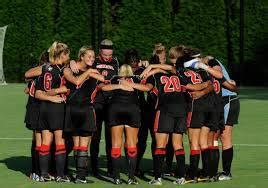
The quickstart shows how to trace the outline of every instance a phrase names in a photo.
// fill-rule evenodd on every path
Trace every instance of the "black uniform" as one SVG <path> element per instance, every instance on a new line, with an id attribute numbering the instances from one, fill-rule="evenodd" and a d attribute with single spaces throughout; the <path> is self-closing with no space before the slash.
<path id="1" fill-rule="evenodd" d="M 81 85 L 77 86 L 72 83 L 68 81 L 66 81 L 66 85 L 69 90 L 70 88 L 70 92 L 67 98 L 66 109 L 65 122 L 65 126 L 64 130 L 67 132 L 72 132 L 72 135 L 77 136 L 87 136 L 92 135 L 92 132 L 95 132 L 97 128 L 96 129 L 95 116 L 95 111 L 93 105 L 94 99 L 96 95 L 97 89 L 97 80 L 93 78 L 88 78 L 90 79 L 85 80 Z M 76 73 L 75 76 L 79 76 L 85 72 L 80 71 L 77 75 Z"/>
<path id="2" fill-rule="evenodd" d="M 196 100 L 190 99 L 188 105 L 188 109 L 189 111 L 187 121 L 187 127 L 190 128 L 201 128 L 202 126 L 206 126 L 210 128 L 211 129 L 215 129 L 212 127 L 215 127 L 217 119 L 217 114 L 215 110 L 216 103 L 215 92 L 213 91 L 209 93 Z M 213 78 L 206 71 L 202 70 L 197 70 L 195 71 L 189 70 L 183 73 L 191 79 L 191 83 L 193 84 L 197 84 L 205 82 L 209 80 L 213 82 Z"/>
<path id="3" fill-rule="evenodd" d="M 224 128 L 224 114 L 222 98 L 222 83 L 226 81 L 227 80 L 223 77 L 222 79 L 218 79 L 214 77 L 213 80 L 213 84 L 215 93 L 214 98 L 215 96 L 215 110 L 217 118 L 216 122 L 217 124 L 213 127 L 212 127 L 211 131 L 223 130 Z M 220 66 L 218 62 L 214 59 L 213 59 L 209 61 L 208 64 L 210 67 L 219 66 Z"/>
<path id="4" fill-rule="evenodd" d="M 49 101 L 41 101 L 40 108 L 40 115 L 39 119 L 40 127 L 41 130 L 62 130 L 64 125 L 65 108 L 65 104 L 63 103 L 59 104 L 57 103 L 53 103 Z M 36 87 L 36 90 L 49 91 L 49 90 L 59 88 L 59 87 L 64 85 L 65 81 L 63 77 L 63 69 L 61 66 L 57 65 L 45 65 L 42 70 L 42 74 L 40 78 Z M 62 97 L 67 98 L 63 94 Z"/>
<path id="5" fill-rule="evenodd" d="M 141 125 L 141 114 L 139 102 L 139 93 L 137 90 L 131 91 L 118 90 L 114 90 L 112 93 L 111 101 L 108 108 L 108 125 L 111 126 L 124 125 L 128 125 L 132 127 L 139 128 Z M 141 81 L 138 76 L 135 76 L 123 78 L 118 76 L 116 76 L 111 79 L 111 84 L 118 84 L 120 83 L 120 79 L 125 79 L 131 82 L 138 83 L 142 82 Z"/>
<path id="6" fill-rule="evenodd" d="M 111 96 L 111 92 L 107 91 L 103 91 L 101 90 L 97 92 L 97 94 L 95 100 L 93 104 L 96 112 L 96 122 L 97 130 L 93 136 L 92 139 L 90 147 L 90 151 L 92 170 L 95 175 L 97 175 L 98 171 L 97 170 L 98 162 L 99 146 L 101 138 L 102 124 L 103 122 L 107 121 L 107 106 L 109 102 L 109 100 Z M 119 64 L 117 58 L 112 58 L 110 62 L 107 62 L 103 61 L 101 57 L 97 57 L 93 65 L 105 78 L 106 80 L 110 80 L 113 76 L 118 74 Z M 105 134 L 106 150 L 107 162 L 108 160 L 107 167 L 109 172 L 111 172 L 111 157 L 110 153 L 111 149 L 111 139 L 110 130 L 108 126 L 105 126 Z"/>
<path id="7" fill-rule="evenodd" d="M 151 76 L 148 81 L 149 82 L 156 85 L 154 90 L 157 94 L 156 113 L 154 127 L 154 131 L 160 133 L 184 133 L 186 129 L 186 99 L 181 86 L 189 84 L 185 76 L 180 74 L 177 75 L 173 74 L 167 74 L 159 73 L 154 75 L 155 79 L 154 81 Z"/>
<path id="8" fill-rule="evenodd" d="M 39 130 L 39 125 L 38 123 L 40 110 L 40 102 L 39 100 L 35 98 L 36 84 L 37 81 L 38 83 L 38 78 L 34 78 L 33 80 L 28 83 L 29 95 L 26 107 L 26 111 L 24 123 L 25 123 L 27 128 L 31 130 Z"/>

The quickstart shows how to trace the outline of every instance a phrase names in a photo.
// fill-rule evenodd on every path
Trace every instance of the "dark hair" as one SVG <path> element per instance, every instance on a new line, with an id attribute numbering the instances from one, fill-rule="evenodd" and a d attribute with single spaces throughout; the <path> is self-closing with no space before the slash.
<path id="1" fill-rule="evenodd" d="M 49 63 L 49 52 L 47 51 L 43 51 L 39 58 L 39 65 L 43 65 L 44 64 Z"/>
<path id="2" fill-rule="evenodd" d="M 158 55 L 154 54 L 156 55 L 153 55 L 149 61 L 149 64 L 160 64 L 160 60 Z"/>
<path id="3" fill-rule="evenodd" d="M 140 61 L 140 57 L 137 50 L 135 49 L 130 49 L 126 51 L 125 56 L 125 64 L 129 64 L 130 65 L 134 63 L 136 63 Z"/>

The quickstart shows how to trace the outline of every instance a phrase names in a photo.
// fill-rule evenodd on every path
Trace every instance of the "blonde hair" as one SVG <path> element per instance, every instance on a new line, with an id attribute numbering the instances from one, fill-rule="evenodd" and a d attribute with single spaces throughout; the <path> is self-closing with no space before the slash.
<path id="1" fill-rule="evenodd" d="M 164 53 L 166 49 L 164 45 L 161 44 L 163 43 L 156 43 L 154 46 L 153 55 L 158 55 L 162 53 L 163 51 Z"/>
<path id="2" fill-rule="evenodd" d="M 184 56 L 185 55 L 185 51 L 186 47 L 183 45 L 178 45 L 180 46 L 175 46 L 170 48 L 169 53 L 169 58 L 173 59 L 177 59 Z"/>
<path id="3" fill-rule="evenodd" d="M 56 41 L 51 45 L 51 46 L 48 51 L 49 51 L 49 61 L 52 62 L 53 62 L 63 53 L 67 54 L 70 53 L 70 49 L 69 48 L 66 44 Z"/>
<path id="4" fill-rule="evenodd" d="M 133 74 L 134 76 L 133 71 L 130 65 L 126 64 L 125 64 L 121 65 L 121 66 L 119 70 L 119 76 L 125 76 L 123 77 L 129 76 L 133 76 Z"/>
<path id="5" fill-rule="evenodd" d="M 92 47 L 93 46 L 89 46 L 85 45 L 86 46 L 82 46 L 79 50 L 78 55 L 78 60 L 81 61 L 81 57 L 83 57 L 86 53 L 88 51 L 94 51 Z"/>

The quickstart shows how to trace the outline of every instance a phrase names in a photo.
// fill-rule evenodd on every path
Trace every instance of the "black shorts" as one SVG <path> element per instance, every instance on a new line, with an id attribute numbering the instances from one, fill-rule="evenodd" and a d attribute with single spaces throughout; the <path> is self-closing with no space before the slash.
<path id="1" fill-rule="evenodd" d="M 27 104 L 26 109 L 26 111 L 24 123 L 25 123 L 27 128 L 30 130 L 40 130 L 39 122 L 37 121 L 39 121 L 40 109 L 40 105 L 38 104 Z"/>
<path id="2" fill-rule="evenodd" d="M 157 133 L 177 133 L 181 134 L 185 133 L 186 129 L 186 115 L 182 116 L 174 116 L 164 111 L 158 110 L 156 113 L 155 117 L 154 128 L 154 132 Z"/>
<path id="3" fill-rule="evenodd" d="M 96 118 L 95 111 L 92 105 L 88 104 L 89 105 L 75 105 L 67 104 L 66 107 L 65 118 L 65 122 L 64 131 L 66 132 L 70 132 L 75 136 L 91 136 L 93 131 L 94 132 L 97 130 L 96 125 Z"/>
<path id="4" fill-rule="evenodd" d="M 131 127 L 138 128 L 141 126 L 141 111 L 138 105 L 137 104 L 111 103 L 108 108 L 108 125 L 111 126 L 123 125 L 127 125 Z"/>
<path id="5" fill-rule="evenodd" d="M 224 108 L 224 124 L 227 125 L 233 126 L 234 124 L 238 124 L 238 120 L 240 109 L 240 104 L 239 97 L 237 96 L 224 96 L 226 97 L 222 97 Z"/>
<path id="6" fill-rule="evenodd" d="M 59 104 L 43 101 L 40 105 L 40 112 L 39 121 L 40 129 L 43 130 L 48 130 L 52 131 L 57 130 L 63 130 L 64 125 L 65 109 L 65 104 L 63 103 Z"/>
<path id="7" fill-rule="evenodd" d="M 196 111 L 192 112 L 188 112 L 187 119 L 187 128 L 200 128 L 203 126 L 205 126 L 211 129 L 211 130 L 215 130 L 217 127 L 217 121 L 219 114 L 215 111 Z"/>

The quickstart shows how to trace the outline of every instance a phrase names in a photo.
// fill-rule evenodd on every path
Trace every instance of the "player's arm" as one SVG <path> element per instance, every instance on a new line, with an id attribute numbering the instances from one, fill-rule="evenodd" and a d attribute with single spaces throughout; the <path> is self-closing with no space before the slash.
<path id="1" fill-rule="evenodd" d="M 103 91 L 111 91 L 120 89 L 122 90 L 129 91 L 133 91 L 135 90 L 131 87 L 121 84 L 109 84 L 105 85 L 102 85 L 101 88 Z"/>
<path id="2" fill-rule="evenodd" d="M 155 69 L 150 70 L 147 74 L 145 78 L 147 78 L 153 75 L 158 73 L 162 73 L 166 74 L 168 73 L 164 70 L 159 68 L 155 68 Z"/>
<path id="3" fill-rule="evenodd" d="M 78 76 L 74 76 L 72 70 L 69 68 L 65 68 L 64 71 L 64 76 L 66 79 L 67 80 L 72 83 L 76 85 L 80 85 L 81 84 L 87 79 L 88 79 L 89 76 L 91 72 L 94 72 L 93 69 L 89 69 L 82 74 Z"/>
<path id="4" fill-rule="evenodd" d="M 238 92 L 238 89 L 235 82 L 231 80 L 227 80 L 229 81 L 226 81 L 222 83 L 223 87 L 229 90 L 234 92 Z"/>
<path id="5" fill-rule="evenodd" d="M 89 77 L 91 77 L 99 81 L 104 82 L 105 81 L 105 77 L 103 75 L 92 72 L 93 73 L 89 73 Z"/>
<path id="6" fill-rule="evenodd" d="M 142 77 L 147 77 L 149 76 L 145 76 L 153 69 L 157 69 L 157 68 L 172 72 L 173 73 L 175 74 L 176 72 L 176 70 L 174 66 L 166 64 L 152 64 L 147 67 L 146 68 L 142 73 L 140 76 L 140 77 L 144 78 Z"/>
<path id="7" fill-rule="evenodd" d="M 43 101 L 49 101 L 55 103 L 60 103 L 64 102 L 64 99 L 61 97 L 57 95 L 55 96 L 51 96 L 47 94 L 48 93 L 41 91 L 43 90 L 37 90 L 35 93 L 35 98 L 36 98 Z"/>
<path id="8" fill-rule="evenodd" d="M 50 91 L 42 91 L 45 93 L 50 96 L 54 96 L 60 94 L 66 93 L 70 90 L 65 86 L 61 86 L 61 87 L 49 90 Z"/>
<path id="9" fill-rule="evenodd" d="M 120 83 L 121 85 L 125 85 L 141 91 L 150 91 L 153 87 L 153 85 L 148 83 L 146 84 L 142 84 L 138 83 L 130 82 L 126 80 L 121 80 Z"/>
<path id="10" fill-rule="evenodd" d="M 30 78 L 34 77 L 39 76 L 42 74 L 42 66 L 38 66 L 30 69 L 26 72 L 25 73 L 25 78 Z"/>
<path id="11" fill-rule="evenodd" d="M 211 82 L 212 81 L 208 81 L 198 84 L 188 84 L 184 87 L 188 90 L 195 91 L 199 91 L 204 89 L 206 88 L 210 88 L 208 89 L 213 90 L 213 86 Z"/>
<path id="12" fill-rule="evenodd" d="M 29 94 L 29 88 L 27 87 L 25 87 L 24 92 L 25 94 Z"/>
<path id="13" fill-rule="evenodd" d="M 193 99 L 198 99 L 207 94 L 213 91 L 214 89 L 213 85 L 212 85 L 211 81 L 206 81 L 211 83 L 209 85 L 209 86 L 203 89 L 204 90 L 190 92 Z"/>

